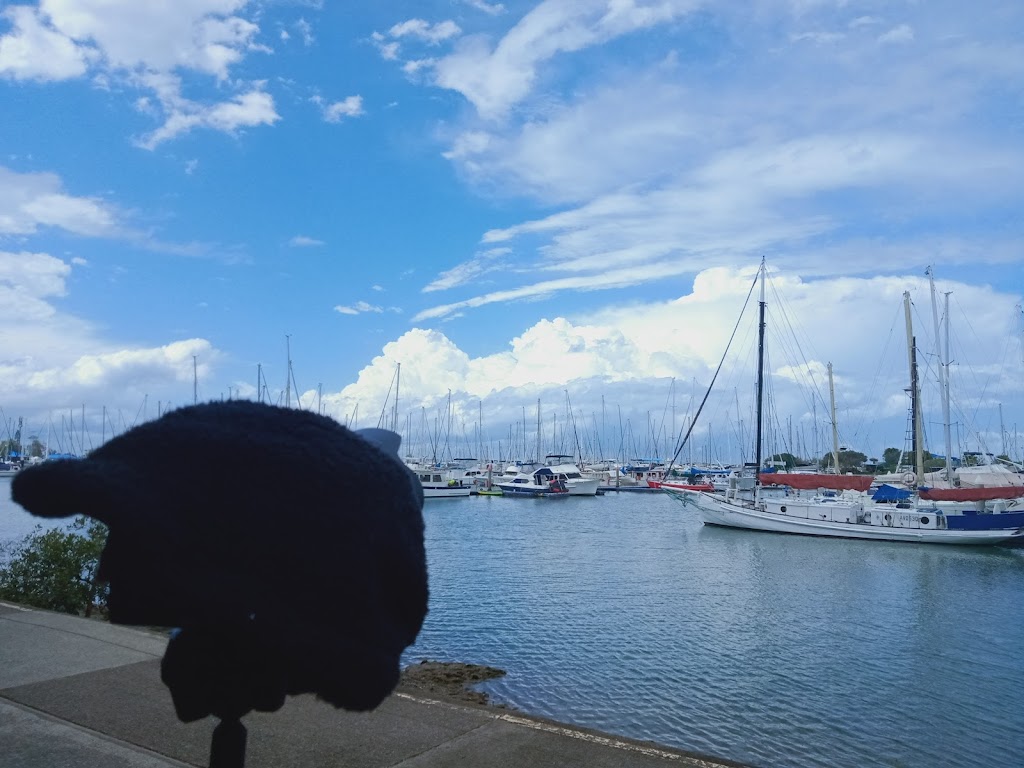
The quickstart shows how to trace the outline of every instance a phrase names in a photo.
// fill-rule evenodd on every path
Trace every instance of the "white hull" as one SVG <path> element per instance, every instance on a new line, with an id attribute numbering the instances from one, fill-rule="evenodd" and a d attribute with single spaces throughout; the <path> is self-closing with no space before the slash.
<path id="1" fill-rule="evenodd" d="M 433 486 L 425 484 L 423 486 L 424 499 L 437 498 L 444 498 L 467 497 L 471 494 L 471 488 L 468 486 L 460 487 L 455 485 L 454 487 L 445 485 Z"/>
<path id="2" fill-rule="evenodd" d="M 566 481 L 567 490 L 570 496 L 596 496 L 600 483 L 599 479 L 589 478 L 579 478 Z"/>
<path id="3" fill-rule="evenodd" d="M 1014 529 L 975 531 L 905 528 L 856 522 L 841 522 L 795 517 L 767 512 L 748 503 L 732 501 L 717 495 L 701 492 L 664 489 L 671 495 L 685 504 L 692 504 L 697 507 L 705 524 L 761 531 L 830 537 L 887 541 L 967 545 L 983 545 L 996 544 L 1015 539 L 1024 541 L 1024 529 Z"/>

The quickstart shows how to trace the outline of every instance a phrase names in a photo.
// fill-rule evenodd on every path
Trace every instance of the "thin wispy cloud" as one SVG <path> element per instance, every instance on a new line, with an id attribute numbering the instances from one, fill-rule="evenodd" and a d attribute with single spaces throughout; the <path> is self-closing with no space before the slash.
<path id="1" fill-rule="evenodd" d="M 325 245 L 324 241 L 319 239 L 303 235 L 296 235 L 289 240 L 288 244 L 293 247 L 317 247 Z"/>
<path id="2" fill-rule="evenodd" d="M 502 270 L 505 265 L 502 259 L 513 251 L 509 248 L 492 248 L 479 253 L 471 260 L 444 272 L 424 287 L 423 292 L 427 293 L 437 291 L 446 290 L 478 280 L 489 273 Z"/>
<path id="3" fill-rule="evenodd" d="M 891 44 L 908 43 L 914 41 L 914 33 L 912 29 L 909 25 L 904 24 L 890 30 L 879 36 L 878 42 L 882 44 Z"/>
<path id="4" fill-rule="evenodd" d="M 462 0 L 471 7 L 481 11 L 487 14 L 496 16 L 506 12 L 505 6 L 501 3 L 489 3 L 484 0 Z"/>
<path id="5" fill-rule="evenodd" d="M 384 312 L 384 308 L 380 306 L 374 305 L 364 301 L 360 301 L 352 305 L 336 305 L 333 310 L 339 313 L 347 315 L 357 315 L 365 313 L 375 313 L 379 314 Z"/>

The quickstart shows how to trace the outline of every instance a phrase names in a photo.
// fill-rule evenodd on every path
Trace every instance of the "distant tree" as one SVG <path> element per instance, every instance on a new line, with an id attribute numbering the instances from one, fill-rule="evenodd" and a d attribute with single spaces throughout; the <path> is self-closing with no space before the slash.
<path id="1" fill-rule="evenodd" d="M 900 458 L 903 453 L 900 449 L 892 447 L 884 449 L 883 454 L 883 464 L 888 471 L 895 471 L 899 464 Z"/>
<path id="2" fill-rule="evenodd" d="M 868 460 L 866 454 L 860 452 L 840 449 L 839 454 L 839 470 L 841 473 L 861 471 L 862 465 Z M 822 458 L 820 462 L 820 466 L 825 469 L 832 468 L 834 463 L 832 452 L 828 452 Z"/>
<path id="3" fill-rule="evenodd" d="M 40 527 L 19 542 L 4 548 L 0 555 L 0 598 L 41 608 L 90 617 L 96 612 L 106 615 L 108 586 L 97 578 L 100 555 L 106 540 L 107 530 L 104 524 L 79 516 L 67 529 L 52 529 L 44 532 Z"/>
<path id="4" fill-rule="evenodd" d="M 777 464 L 784 464 L 787 469 L 789 469 L 802 463 L 803 461 L 791 453 L 783 452 L 772 456 L 771 461 Z"/>

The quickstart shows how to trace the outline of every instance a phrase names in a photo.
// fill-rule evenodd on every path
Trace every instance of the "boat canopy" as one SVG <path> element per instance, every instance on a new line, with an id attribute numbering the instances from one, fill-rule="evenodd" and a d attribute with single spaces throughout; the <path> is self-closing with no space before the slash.
<path id="1" fill-rule="evenodd" d="M 910 490 L 887 484 L 883 484 L 872 494 L 872 500 L 878 502 L 898 502 L 910 498 L 914 493 Z"/>
<path id="2" fill-rule="evenodd" d="M 932 501 L 981 501 L 1019 498 L 1024 497 L 1024 487 L 1014 486 L 1000 486 L 994 487 L 941 489 L 933 488 L 921 488 L 919 492 L 920 498 Z"/>
<path id="3" fill-rule="evenodd" d="M 825 488 L 833 490 L 849 490 L 866 491 L 871 487 L 873 477 L 865 475 L 849 475 L 760 472 L 760 482 L 764 485 L 782 485 L 801 490 L 814 490 L 820 488 Z"/>

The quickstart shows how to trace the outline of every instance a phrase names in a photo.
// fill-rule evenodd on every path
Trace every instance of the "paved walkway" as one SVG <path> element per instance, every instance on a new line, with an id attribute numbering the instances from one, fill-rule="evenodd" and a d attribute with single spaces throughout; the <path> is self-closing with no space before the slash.
<path id="1" fill-rule="evenodd" d="M 75 617 L 0 603 L 0 741 L 4 768 L 36 768 L 66 766 L 81 768 L 159 768 L 207 765 L 213 718 L 187 725 L 176 720 L 168 691 L 159 680 L 159 662 L 167 642 L 162 635 Z M 582 766 L 589 768 L 719 768 L 730 764 L 643 742 L 631 741 L 494 708 L 461 705 L 395 693 L 372 713 L 345 713 L 310 696 L 291 697 L 278 713 L 252 713 L 242 720 L 249 731 L 246 764 L 250 768 L 289 766 L 335 766 L 349 768 L 446 768 L 453 765 L 480 768 Z"/>

